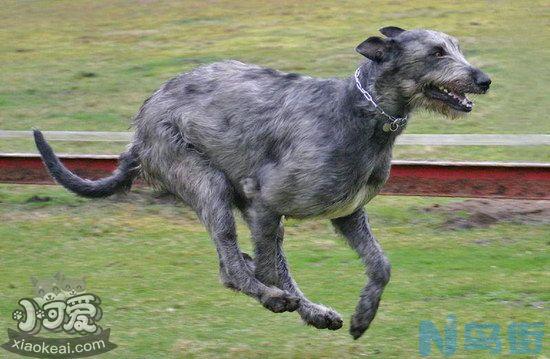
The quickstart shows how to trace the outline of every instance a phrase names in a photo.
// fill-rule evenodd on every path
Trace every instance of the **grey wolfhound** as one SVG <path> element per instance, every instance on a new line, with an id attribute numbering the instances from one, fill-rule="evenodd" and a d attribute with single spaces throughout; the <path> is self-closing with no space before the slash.
<path id="1" fill-rule="evenodd" d="M 257 299 L 263 306 L 274 312 L 297 311 L 304 322 L 317 328 L 340 329 L 343 321 L 335 310 L 312 302 L 302 293 L 291 276 L 283 250 L 283 218 L 328 218 L 364 262 L 368 279 L 351 320 L 350 333 L 356 340 L 367 330 L 376 313 L 383 290 L 390 278 L 390 265 L 372 232 L 363 208 L 380 190 L 389 175 L 393 143 L 406 126 L 410 111 L 421 106 L 453 117 L 470 112 L 473 106 L 465 93 L 486 93 L 491 82 L 488 76 L 466 61 L 455 38 L 440 32 L 422 29 L 408 31 L 395 27 L 386 27 L 380 30 L 384 37 L 370 37 L 355 48 L 366 60 L 349 79 L 320 79 L 249 65 L 236 61 L 224 61 L 200 67 L 171 79 L 145 101 L 134 120 L 135 135 L 126 152 L 121 155 L 118 169 L 109 177 L 93 181 L 79 178 L 62 165 L 39 131 L 35 131 L 36 144 L 52 176 L 63 186 L 79 195 L 87 197 L 103 197 L 128 190 L 136 177 L 142 175 L 151 185 L 173 194 L 193 208 L 207 229 L 216 247 L 220 265 L 220 276 L 223 284 Z M 239 249 L 233 212 L 235 207 L 241 212 L 250 230 L 255 249 L 253 258 Z"/>

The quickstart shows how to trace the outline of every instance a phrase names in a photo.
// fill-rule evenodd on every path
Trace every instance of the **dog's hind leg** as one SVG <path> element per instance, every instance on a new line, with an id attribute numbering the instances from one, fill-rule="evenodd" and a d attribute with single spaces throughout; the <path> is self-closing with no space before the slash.
<path id="1" fill-rule="evenodd" d="M 233 198 L 233 192 L 231 184 L 223 173 L 210 165 L 208 161 L 199 154 L 189 151 L 178 158 L 176 163 L 171 164 L 165 176 L 165 182 L 173 193 L 177 194 L 186 202 L 192 206 L 208 230 L 216 246 L 221 266 L 224 271 L 225 278 L 236 289 L 259 300 L 263 306 L 274 312 L 295 311 L 300 301 L 296 297 L 278 288 L 267 286 L 254 277 L 243 257 L 238 246 L 234 217 L 232 212 Z"/>
<path id="2" fill-rule="evenodd" d="M 256 205 L 249 205 L 243 212 L 244 217 L 250 228 L 255 248 L 255 275 L 259 280 L 268 285 L 275 285 L 299 298 L 300 304 L 297 310 L 300 315 L 306 324 L 311 325 L 319 329 L 326 329 L 335 330 L 341 328 L 343 323 L 338 313 L 322 305 L 311 302 L 301 291 L 291 276 L 289 271 L 288 266 L 283 250 L 284 227 L 281 220 L 281 216 L 273 213 L 264 207 Z"/>
<path id="3" fill-rule="evenodd" d="M 336 229 L 346 238 L 348 243 L 359 255 L 367 267 L 367 271 L 368 281 L 362 292 L 350 325 L 350 334 L 356 339 L 360 337 L 368 328 L 377 311 L 382 293 L 390 278 L 391 267 L 379 244 L 373 235 L 369 225 L 367 216 L 362 208 L 350 215 L 342 218 L 333 219 L 332 222 Z"/>

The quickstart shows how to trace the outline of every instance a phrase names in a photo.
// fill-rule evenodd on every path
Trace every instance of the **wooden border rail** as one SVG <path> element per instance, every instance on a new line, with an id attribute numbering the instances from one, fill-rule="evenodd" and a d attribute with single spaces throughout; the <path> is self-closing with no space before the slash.
<path id="1" fill-rule="evenodd" d="M 550 200 L 550 163 L 506 163 L 484 162 L 438 162 L 416 161 L 393 161 L 390 179 L 382 190 L 382 194 L 404 195 L 509 198 Z M 35 154 L 0 154 L 0 182 L 26 184 L 53 184 L 39 156 Z M 117 167 L 118 155 L 59 155 L 62 162 L 79 176 L 92 179 L 103 177 L 109 174 Z"/>
<path id="2" fill-rule="evenodd" d="M 550 135 L 546 134 L 404 134 L 397 138 L 397 145 L 441 146 L 545 146 L 550 145 Z M 106 132 L 84 131 L 43 131 L 45 137 L 50 141 L 87 142 L 130 142 L 133 132 Z M 32 139 L 32 131 L 22 131 L 0 130 L 0 139 Z"/>

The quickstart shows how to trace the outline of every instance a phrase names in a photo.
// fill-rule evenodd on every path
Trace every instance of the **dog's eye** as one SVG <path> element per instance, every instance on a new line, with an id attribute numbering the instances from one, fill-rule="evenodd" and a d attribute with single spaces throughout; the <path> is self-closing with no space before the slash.
<path id="1" fill-rule="evenodd" d="M 441 57 L 445 55 L 445 52 L 443 48 L 438 46 L 434 48 L 434 56 L 437 57 Z"/>

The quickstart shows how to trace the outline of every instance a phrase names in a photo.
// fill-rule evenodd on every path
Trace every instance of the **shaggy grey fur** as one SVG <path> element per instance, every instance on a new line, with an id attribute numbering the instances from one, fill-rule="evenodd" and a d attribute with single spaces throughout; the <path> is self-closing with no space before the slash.
<path id="1" fill-rule="evenodd" d="M 368 279 L 351 322 L 350 331 L 354 338 L 360 337 L 369 326 L 376 313 L 382 292 L 390 277 L 390 264 L 373 235 L 363 208 L 379 191 L 388 178 L 393 145 L 402 128 L 395 132 L 384 132 L 382 128 L 387 119 L 373 108 L 355 87 L 354 79 L 320 79 L 277 71 L 235 61 L 225 61 L 197 68 L 170 80 L 145 101 L 135 119 L 135 138 L 123 156 L 118 171 L 111 177 L 97 181 L 82 180 L 63 167 L 39 132 L 35 132 L 36 142 L 47 166 L 58 182 L 78 194 L 91 197 L 102 197 L 128 188 L 139 172 L 153 185 L 176 195 L 195 210 L 209 232 L 217 248 L 222 284 L 253 297 L 274 312 L 297 311 L 306 323 L 319 328 L 338 329 L 343 325 L 340 316 L 333 310 L 308 300 L 291 277 L 283 251 L 283 217 L 307 218 L 314 217 L 329 218 L 364 262 Z M 405 117 L 417 106 L 432 109 L 454 117 L 469 110 L 461 101 L 465 92 L 484 93 L 491 83 L 488 77 L 465 60 L 455 39 L 445 34 L 429 30 L 404 30 L 394 27 L 380 29 L 386 38 L 370 37 L 356 48 L 367 59 L 361 66 L 361 82 L 386 112 L 394 116 Z M 255 247 L 254 259 L 238 248 L 233 211 L 234 207 L 241 211 L 251 231 Z M 440 85 L 454 92 L 459 100 L 447 98 Z"/>

